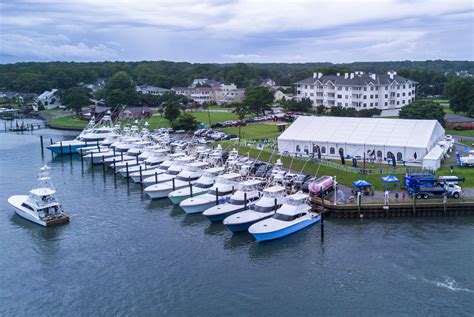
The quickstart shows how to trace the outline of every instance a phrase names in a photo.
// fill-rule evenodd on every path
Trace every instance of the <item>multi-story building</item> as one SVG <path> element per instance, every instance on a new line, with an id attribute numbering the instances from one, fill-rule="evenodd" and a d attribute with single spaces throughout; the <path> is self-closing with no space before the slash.
<path id="1" fill-rule="evenodd" d="M 37 97 L 37 104 L 41 103 L 44 107 L 46 109 L 51 109 L 55 108 L 62 107 L 62 105 L 60 99 L 57 95 L 57 93 L 58 89 L 53 89 L 50 91 L 46 91 Z"/>
<path id="2" fill-rule="evenodd" d="M 138 86 L 136 87 L 136 91 L 139 92 L 146 94 L 158 95 L 162 96 L 161 95 L 170 90 L 164 88 L 146 85 L 141 85 L 143 86 Z"/>
<path id="3" fill-rule="evenodd" d="M 312 77 L 303 80 L 295 83 L 296 87 L 296 97 L 299 101 L 304 98 L 309 98 L 315 107 L 322 105 L 326 107 L 338 106 L 347 107 L 352 107 L 358 110 L 375 108 L 382 109 L 398 109 L 409 104 L 415 100 L 415 92 L 417 82 L 398 75 L 395 71 L 390 71 L 385 74 L 366 74 L 359 72 L 330 75 L 324 75 L 321 73 L 314 73 Z"/>

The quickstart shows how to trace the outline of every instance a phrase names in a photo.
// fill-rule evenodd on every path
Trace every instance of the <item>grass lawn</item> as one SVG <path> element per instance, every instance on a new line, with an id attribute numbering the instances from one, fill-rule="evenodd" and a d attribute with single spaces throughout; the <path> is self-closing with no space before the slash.
<path id="1" fill-rule="evenodd" d="M 240 154 L 245 155 L 248 153 L 252 157 L 260 160 L 267 161 L 275 162 L 280 157 L 285 168 L 290 168 L 289 167 L 298 172 L 302 171 L 307 174 L 320 176 L 327 175 L 336 176 L 338 183 L 352 187 L 352 182 L 360 179 L 364 179 L 373 184 L 376 190 L 383 190 L 384 185 L 380 179 L 381 175 L 364 175 L 356 173 L 353 173 L 322 165 L 318 163 L 310 162 L 305 160 L 288 157 L 282 157 L 275 151 L 272 157 L 272 153 L 267 151 L 262 151 L 258 149 L 243 146 L 236 147 Z M 231 149 L 233 142 L 229 141 L 220 142 L 224 148 Z M 399 178 L 402 183 L 404 174 L 404 172 L 392 174 Z"/>
<path id="2" fill-rule="evenodd" d="M 474 130 L 462 130 L 446 129 L 446 134 L 448 134 L 464 136 L 474 137 Z"/>
<path id="3" fill-rule="evenodd" d="M 74 115 L 68 115 L 64 116 L 58 117 L 52 119 L 48 121 L 48 125 L 49 124 L 61 127 L 65 127 L 65 128 L 69 127 L 77 129 L 83 128 L 87 125 L 88 121 L 78 118 Z"/>
<path id="4" fill-rule="evenodd" d="M 269 139 L 278 137 L 282 133 L 278 129 L 276 125 L 266 124 L 254 124 L 252 125 L 248 125 L 241 128 L 241 138 L 249 140 L 257 138 L 267 138 Z M 220 129 L 225 133 L 238 135 L 239 131 L 239 127 L 231 127 L 233 128 L 228 128 Z"/>

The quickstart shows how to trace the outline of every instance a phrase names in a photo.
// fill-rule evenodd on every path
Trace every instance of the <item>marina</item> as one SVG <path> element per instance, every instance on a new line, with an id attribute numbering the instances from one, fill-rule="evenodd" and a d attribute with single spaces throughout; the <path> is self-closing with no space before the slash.
<path id="1" fill-rule="evenodd" d="M 234 234 L 221 222 L 212 223 L 200 214 L 190 214 L 167 199 L 151 200 L 144 195 L 140 184 L 124 178 L 105 165 L 82 162 L 79 155 L 41 155 L 38 131 L 28 135 L 0 134 L 2 150 L 2 204 L 1 239 L 13 242 L 2 245 L 1 263 L 5 269 L 1 274 L 1 281 L 13 285 L 2 298 L 2 307 L 9 307 L 9 312 L 53 312 L 63 314 L 109 312 L 150 314 L 171 311 L 175 314 L 214 314 L 216 308 L 220 313 L 243 314 L 258 311 L 264 314 L 291 313 L 283 303 L 305 301 L 300 313 L 309 314 L 315 310 L 331 314 L 353 311 L 353 304 L 339 302 L 336 308 L 329 300 L 317 304 L 310 300 L 312 290 L 324 288 L 328 290 L 322 297 L 327 299 L 344 294 L 360 294 L 361 290 L 367 295 L 356 296 L 360 314 L 368 313 L 378 305 L 368 298 L 384 299 L 382 290 L 395 282 L 397 286 L 394 291 L 400 294 L 396 300 L 385 298 L 390 307 L 405 307 L 406 312 L 425 314 L 433 311 L 433 305 L 426 304 L 432 296 L 443 296 L 451 314 L 459 301 L 464 303 L 460 313 L 466 310 L 473 301 L 472 269 L 473 227 L 472 217 L 372 219 L 337 219 L 332 215 L 324 221 L 325 237 L 321 244 L 320 225 L 311 226 L 289 237 L 269 243 L 257 243 L 251 235 L 245 232 Z M 58 190 L 56 194 L 71 218 L 70 224 L 45 229 L 19 217 L 8 207 L 7 198 L 31 188 L 34 183 L 33 177 L 44 164 L 49 165 Z M 56 283 L 51 284 L 30 270 L 26 270 L 26 277 L 38 285 L 48 285 L 48 296 L 64 298 L 65 306 L 52 305 L 35 295 L 30 299 L 43 304 L 41 309 L 12 300 L 23 289 L 11 280 L 21 269 L 9 263 L 18 258 L 57 270 Z M 141 276 L 124 285 L 116 277 L 130 270 L 139 270 Z M 43 139 L 65 140 L 73 138 L 58 131 L 42 130 Z M 204 200 L 210 206 L 215 203 L 215 194 L 203 194 L 185 199 L 179 205 L 189 200 Z M 272 306 L 263 306 L 253 295 L 282 303 Z M 229 292 L 228 283 L 238 283 L 242 285 L 238 292 Z M 87 294 L 79 301 L 75 300 L 81 289 L 86 281 Z M 156 305 L 145 304 L 151 296 L 158 299 Z M 404 292 L 408 288 L 421 295 L 414 297 Z M 191 262 L 195 269 L 190 276 L 186 268 Z M 229 182 L 230 192 L 220 185 L 224 195 L 231 195 L 232 189 Z M 66 278 L 71 288 L 65 289 L 61 286 Z M 396 250 L 403 250 L 402 257 L 394 257 Z M 453 249 L 448 241 L 456 241 L 457 247 Z M 449 310 L 435 305 L 437 312 Z M 238 309 L 232 304 L 235 300 L 241 302 Z M 200 296 L 196 297 L 193 288 L 200 290 Z M 136 288 L 132 299 L 129 288 Z M 111 288 L 116 289 L 113 293 L 102 291 Z M 436 254 L 436 266 L 430 259 Z M 99 267 L 110 267 L 105 273 Z M 91 303 L 101 308 L 92 310 Z M 456 265 L 452 265 L 452 258 L 457 258 Z M 240 178 L 240 173 L 228 178 Z M 229 272 L 228 267 L 233 267 L 234 273 Z M 173 299 L 166 299 L 171 293 Z"/>

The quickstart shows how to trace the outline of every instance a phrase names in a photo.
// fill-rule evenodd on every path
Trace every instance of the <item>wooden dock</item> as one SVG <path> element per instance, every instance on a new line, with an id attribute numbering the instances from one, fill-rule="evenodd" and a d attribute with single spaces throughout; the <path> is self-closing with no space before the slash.
<path id="1" fill-rule="evenodd" d="M 324 205 L 324 209 L 330 217 L 341 218 L 375 218 L 398 217 L 424 217 L 447 216 L 463 216 L 474 215 L 474 201 L 450 201 L 445 204 L 441 201 L 424 201 L 416 200 L 405 202 L 398 202 L 389 204 L 387 209 L 383 203 L 369 203 L 358 206 L 355 204 L 344 204 L 336 205 L 325 199 L 324 204 L 319 197 L 312 197 L 311 201 L 315 209 L 321 209 Z"/>

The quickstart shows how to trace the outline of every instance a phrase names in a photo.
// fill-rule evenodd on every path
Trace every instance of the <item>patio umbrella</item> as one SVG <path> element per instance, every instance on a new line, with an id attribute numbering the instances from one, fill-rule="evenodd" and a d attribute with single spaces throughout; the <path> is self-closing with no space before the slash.
<path id="1" fill-rule="evenodd" d="M 357 189 L 371 187 L 372 185 L 372 184 L 362 179 L 361 180 L 355 181 L 354 180 L 353 184 Z"/>
<path id="2" fill-rule="evenodd" d="M 385 183 L 398 183 L 400 182 L 398 178 L 390 174 L 389 175 L 381 177 L 381 181 Z"/>

